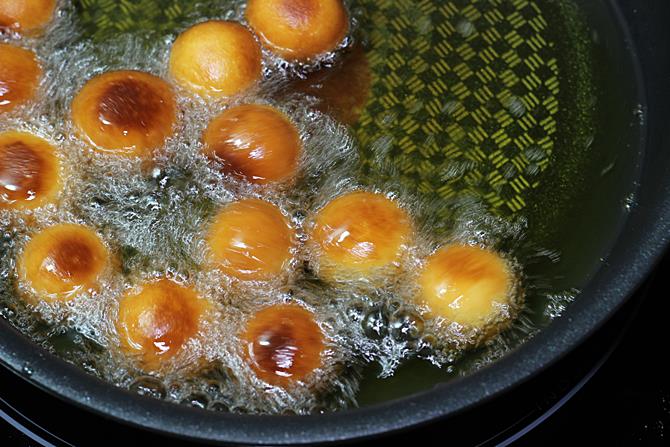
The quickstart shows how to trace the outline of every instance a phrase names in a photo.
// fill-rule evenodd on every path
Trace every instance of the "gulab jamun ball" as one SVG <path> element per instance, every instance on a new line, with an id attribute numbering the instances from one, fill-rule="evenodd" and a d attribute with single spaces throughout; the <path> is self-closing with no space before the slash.
<path id="1" fill-rule="evenodd" d="M 173 134 L 176 117 L 176 104 L 174 94 L 169 84 L 160 78 L 148 73 L 137 71 L 112 71 L 97 76 L 89 80 L 73 100 L 71 108 L 72 119 L 81 137 L 88 141 L 97 150 L 116 154 L 132 156 L 141 156 L 162 145 L 168 137 Z"/>
<path id="2" fill-rule="evenodd" d="M 419 278 L 420 293 L 418 303 L 427 307 L 431 316 L 443 318 L 469 329 L 480 329 L 490 336 L 498 332 L 491 324 L 500 324 L 502 320 L 509 320 L 509 314 L 515 298 L 515 281 L 513 272 L 508 262 L 495 252 L 476 246 L 454 244 L 443 247 L 427 259 Z"/>
<path id="3" fill-rule="evenodd" d="M 139 290 L 133 290 L 125 294 L 120 300 L 116 326 L 120 339 L 122 351 L 132 357 L 136 357 L 143 368 L 151 370 L 160 369 L 163 361 L 175 355 L 199 330 L 203 317 L 209 306 L 208 302 L 200 297 L 192 288 L 178 284 L 168 279 L 163 279 L 143 284 Z"/>
<path id="4" fill-rule="evenodd" d="M 60 188 L 59 162 L 54 148 L 46 141 L 36 136 L 26 133 L 9 131 L 0 134 L 0 208 L 23 209 L 31 209 L 41 206 L 54 200 Z"/>
<path id="5" fill-rule="evenodd" d="M 261 78 L 262 70 L 262 57 L 260 47 L 254 36 L 248 29 L 236 22 L 214 20 L 195 25 L 178 36 L 172 47 L 169 62 L 169 71 L 174 80 L 183 88 L 202 97 L 219 98 L 231 96 L 247 90 Z"/>
<path id="6" fill-rule="evenodd" d="M 39 30 L 49 23 L 53 17 L 56 4 L 56 0 L 0 0 L 0 29 L 7 28 L 17 32 L 31 34 Z M 0 56 L 0 60 L 5 60 Z"/>
<path id="7" fill-rule="evenodd" d="M 225 273 L 242 280 L 271 280 L 284 272 L 292 256 L 293 230 L 279 208 L 272 204 L 258 199 L 247 199 L 227 205 L 216 217 L 208 232 L 207 241 L 212 262 Z"/>
<path id="8" fill-rule="evenodd" d="M 392 200 L 381 194 L 362 191 L 358 191 L 345 194 L 333 200 L 317 213 L 310 239 L 316 246 L 319 259 L 319 274 L 327 279 L 365 279 L 376 276 L 374 271 L 396 265 L 400 260 L 402 253 L 412 234 L 412 228 L 409 215 Z"/>
<path id="9" fill-rule="evenodd" d="M 74 298 L 79 293 L 93 290 L 97 287 L 99 278 L 109 263 L 109 253 L 107 248 L 95 232 L 86 226 L 75 224 L 59 224 L 45 229 L 35 234 L 26 245 L 18 262 L 18 270 L 20 279 L 32 288 L 41 299 L 55 301 L 64 301 Z"/>
<path id="10" fill-rule="evenodd" d="M 285 59 L 303 61 L 312 59 L 322 54 L 335 50 L 345 37 L 349 30 L 348 15 L 342 0 L 249 0 L 247 4 L 246 17 L 251 27 L 260 38 L 264 45 Z"/>
<path id="11" fill-rule="evenodd" d="M 244 354 L 251 368 L 260 379 L 269 384 L 285 388 L 308 378 L 311 373 L 322 366 L 322 354 L 325 350 L 324 335 L 310 311 L 296 304 L 280 304 L 264 308 L 251 317 L 241 337 L 243 344 Z"/>
<path id="12" fill-rule="evenodd" d="M 247 104 L 230 108 L 217 117 L 210 123 L 203 136 L 206 155 L 222 162 L 226 172 L 243 178 L 252 183 L 263 184 L 284 181 L 290 178 L 295 174 L 302 149 L 300 136 L 295 126 L 283 113 L 273 107 L 255 104 Z"/>
<path id="13" fill-rule="evenodd" d="M 35 97 L 40 81 L 42 74 L 42 70 L 34 52 L 10 44 L 0 43 L 0 115 L 13 109 L 17 106 L 25 103 L 31 100 Z"/>

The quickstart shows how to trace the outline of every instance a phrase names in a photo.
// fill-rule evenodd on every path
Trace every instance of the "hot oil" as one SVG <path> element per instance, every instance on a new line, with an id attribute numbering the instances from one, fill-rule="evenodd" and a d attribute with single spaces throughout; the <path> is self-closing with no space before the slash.
<path id="1" fill-rule="evenodd" d="M 4 315 L 43 345 L 90 372 L 117 385 L 192 405 L 247 412 L 308 412 L 333 410 L 354 404 L 358 375 L 351 353 L 341 348 L 338 323 L 329 310 L 306 304 L 295 291 L 287 292 L 285 283 L 297 275 L 298 263 L 293 261 L 286 276 L 268 284 L 236 281 L 220 272 L 202 267 L 206 262 L 205 232 L 213 213 L 230 202 L 246 198 L 258 198 L 277 204 L 296 231 L 296 247 L 301 237 L 300 217 L 305 211 L 305 199 L 329 176 L 341 177 L 355 168 L 358 159 L 350 132 L 325 115 L 306 106 L 307 97 L 273 99 L 273 94 L 283 81 L 282 63 L 268 60 L 265 68 L 266 87 L 227 103 L 213 104 L 179 95 L 179 128 L 150 162 L 95 152 L 79 139 L 69 117 L 69 102 L 89 78 L 114 69 L 136 69 L 166 77 L 166 60 L 174 35 L 154 44 L 135 36 L 122 36 L 113 42 L 93 43 L 80 38 L 72 12 L 64 7 L 57 23 L 47 32 L 47 37 L 27 43 L 39 56 L 46 74 L 41 89 L 39 101 L 20 110 L 0 123 L 0 130 L 19 129 L 38 135 L 57 145 L 65 184 L 57 203 L 29 213 L 2 211 L 4 235 L 2 265 Z M 299 129 L 303 147 L 299 178 L 284 187 L 257 187 L 226 177 L 201 154 L 201 135 L 207 122 L 231 105 L 253 102 L 274 105 L 289 116 Z M 165 277 L 192 286 L 213 306 L 199 332 L 159 374 L 145 373 L 120 351 L 115 323 L 119 298 L 142 282 Z M 260 383 L 242 358 L 244 349 L 238 336 L 250 315 L 266 305 L 293 301 L 301 303 L 313 311 L 328 340 L 322 367 L 306 384 L 286 391 Z M 80 223 L 96 229 L 114 256 L 112 267 L 101 276 L 98 293 L 83 293 L 67 303 L 54 302 L 28 303 L 33 292 L 17 278 L 15 260 L 33 233 L 56 223 Z M 228 12 L 217 18 L 235 18 Z M 292 185 L 301 184 L 299 193 Z"/>
<path id="2" fill-rule="evenodd" d="M 72 6 L 62 5 L 58 18 L 44 37 L 20 42 L 37 52 L 45 73 L 38 101 L 0 119 L 0 130 L 20 129 L 43 137 L 57 146 L 65 185 L 57 203 L 31 212 L 0 211 L 0 224 L 3 231 L 0 264 L 2 314 L 34 340 L 69 361 L 118 386 L 163 399 L 215 410 L 258 413 L 308 413 L 332 411 L 356 405 L 362 370 L 372 367 L 380 378 L 392 378 L 400 366 L 411 359 L 423 359 L 451 374 L 465 373 L 492 361 L 538 330 L 543 320 L 530 305 L 511 310 L 514 321 L 511 329 L 477 349 L 480 354 L 469 361 L 452 335 L 444 323 L 427 317 L 424 309 L 414 303 L 417 276 L 427 257 L 445 243 L 474 244 L 500 252 L 514 267 L 520 293 L 527 302 L 538 302 L 551 291 L 551 279 L 524 274 L 527 264 L 556 261 L 556 254 L 536 247 L 526 237 L 526 220 L 495 217 L 478 198 L 465 193 L 445 202 L 424 197 L 398 178 L 387 158 L 391 142 L 380 138 L 370 149 L 385 175 L 360 176 L 359 146 L 350 130 L 324 113 L 319 98 L 294 87 L 285 78 L 309 78 L 309 74 L 335 64 L 356 40 L 348 39 L 338 51 L 313 64 L 298 67 L 264 52 L 264 79 L 260 87 L 226 102 L 210 103 L 178 92 L 178 116 L 176 132 L 150 161 L 106 155 L 92 150 L 79 139 L 69 117 L 70 100 L 89 78 L 113 69 L 143 70 L 167 79 L 168 52 L 179 28 L 166 37 L 122 34 L 111 40 L 95 41 L 82 38 Z M 390 197 L 413 218 L 413 231 L 397 267 L 398 274 L 366 280 L 328 282 L 320 279 L 318 255 L 307 241 L 315 214 L 329 201 L 345 193 L 361 189 Z M 304 148 L 297 177 L 283 186 L 253 186 L 225 175 L 202 155 L 201 133 L 211 119 L 232 105 L 252 102 L 272 105 L 283 111 L 298 127 Z M 143 282 L 165 277 L 193 287 L 211 306 L 198 333 L 160 372 L 147 372 L 121 351 L 115 325 L 120 297 Z M 246 198 L 258 198 L 276 204 L 295 230 L 292 258 L 286 274 L 268 282 L 238 281 L 208 266 L 205 234 L 214 214 L 225 205 Z M 33 293 L 17 279 L 15 261 L 33 232 L 66 221 L 94 227 L 112 253 L 115 261 L 103 275 L 97 293 L 83 293 L 70 302 L 32 305 L 22 298 Z M 321 368 L 304 383 L 286 390 L 260 382 L 246 363 L 240 334 L 251 315 L 267 305 L 292 302 L 311 310 L 328 341 Z M 207 12 L 206 18 L 239 19 L 243 16 L 243 2 L 236 1 Z M 190 17 L 184 27 L 202 20 L 203 14 Z M 567 299 L 551 300 L 557 310 Z M 549 309 L 547 318 L 560 313 Z"/>

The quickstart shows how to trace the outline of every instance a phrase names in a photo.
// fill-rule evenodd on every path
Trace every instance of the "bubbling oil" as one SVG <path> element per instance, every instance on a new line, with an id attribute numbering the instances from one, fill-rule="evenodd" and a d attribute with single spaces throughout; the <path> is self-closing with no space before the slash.
<path id="1" fill-rule="evenodd" d="M 45 37 L 22 40 L 39 58 L 45 72 L 36 99 L 0 118 L 0 131 L 18 130 L 42 137 L 56 146 L 61 168 L 62 188 L 55 202 L 33 210 L 0 210 L 0 313 L 40 345 L 114 385 L 145 395 L 216 411 L 308 414 L 354 407 L 363 367 L 377 365 L 380 377 L 390 377 L 407 359 L 420 358 L 450 369 L 472 344 L 472 334 L 461 334 L 443 319 L 430 317 L 426 308 L 415 303 L 417 279 L 428 256 L 449 243 L 477 245 L 500 253 L 511 265 L 520 304 L 507 312 L 514 326 L 501 336 L 486 341 L 487 354 L 467 369 L 472 370 L 502 355 L 516 340 L 531 336 L 537 329 L 520 297 L 545 293 L 541 280 L 523 275 L 525 263 L 554 256 L 534 247 L 524 238 L 524 219 L 510 221 L 492 216 L 475 198 L 459 196 L 450 202 L 426 202 L 390 176 L 362 181 L 359 177 L 358 146 L 348 129 L 317 109 L 317 99 L 286 88 L 287 80 L 327 66 L 352 44 L 357 22 L 337 50 L 309 63 L 286 61 L 263 49 L 263 81 L 256 87 L 226 100 L 208 100 L 187 94 L 177 87 L 177 124 L 173 135 L 149 158 L 116 157 L 93 150 L 79 138 L 69 115 L 70 102 L 88 79 L 112 70 L 141 70 L 170 81 L 166 60 L 177 33 L 151 41 L 129 34 L 101 43 L 82 39 L 72 6 L 61 2 L 56 19 L 45 32 Z M 331 200 L 354 191 L 368 191 L 390 199 L 413 220 L 411 235 L 403 244 L 402 255 L 396 260 L 397 274 L 349 280 L 323 281 L 318 250 L 307 242 L 317 214 Z M 276 107 L 296 125 L 303 148 L 294 180 L 277 184 L 257 185 L 224 174 L 221 166 L 203 154 L 202 135 L 208 123 L 229 107 L 250 103 Z M 277 206 L 296 234 L 286 274 L 266 281 L 240 280 L 208 265 L 207 230 L 217 212 L 230 203 L 257 198 Z M 121 349 L 117 325 L 120 298 L 139 284 L 165 279 L 191 288 L 209 304 L 196 331 L 175 355 L 150 372 Z M 16 262 L 32 235 L 49 226 L 66 223 L 80 224 L 95 229 L 112 258 L 96 290 L 86 290 L 67 302 L 25 300 L 36 293 L 18 279 Z M 241 335 L 252 314 L 276 304 L 297 305 L 311 312 L 325 339 L 319 368 L 288 387 L 272 386 L 260 379 L 246 361 Z M 235 1 L 221 8 L 220 16 L 194 18 L 193 23 L 209 19 L 244 20 L 244 2 Z M 554 301 L 556 310 L 568 300 L 567 295 Z M 384 161 L 384 144 L 379 143 L 379 165 Z M 451 220 L 436 219 L 448 207 Z"/>

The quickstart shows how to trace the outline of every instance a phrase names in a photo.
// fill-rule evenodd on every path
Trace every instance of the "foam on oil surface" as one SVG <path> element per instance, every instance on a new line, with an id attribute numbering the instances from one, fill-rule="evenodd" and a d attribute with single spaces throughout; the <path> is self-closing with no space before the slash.
<path id="1" fill-rule="evenodd" d="M 314 108 L 315 99 L 299 94 L 281 95 L 287 78 L 331 64 L 337 52 L 310 66 L 298 67 L 264 53 L 264 80 L 260 87 L 228 102 L 210 103 L 179 94 L 177 130 L 150 162 L 99 154 L 79 140 L 69 117 L 69 102 L 89 78 L 113 69 L 143 70 L 167 79 L 168 50 L 177 33 L 152 41 L 131 35 L 121 35 L 112 42 L 94 43 L 80 38 L 72 7 L 62 4 L 58 18 L 42 38 L 16 41 L 37 51 L 45 73 L 38 100 L 0 119 L 0 131 L 19 129 L 39 135 L 57 146 L 64 180 L 59 202 L 30 212 L 0 211 L 1 244 L 0 271 L 0 301 L 3 315 L 37 342 L 69 361 L 118 386 L 163 399 L 216 410 L 259 413 L 307 413 L 336 410 L 355 405 L 361 367 L 372 363 L 379 364 L 381 377 L 391 376 L 402 362 L 416 356 L 450 369 L 474 335 L 457 333 L 447 322 L 426 318 L 426 311 L 413 303 L 418 272 L 427 256 L 444 244 L 455 242 L 482 246 L 502 253 L 515 267 L 520 289 L 528 294 L 546 293 L 541 278 L 524 277 L 522 265 L 554 255 L 537 249 L 524 239 L 525 221 L 510 222 L 491 216 L 474 198 L 458 197 L 451 203 L 424 203 L 394 180 L 359 181 L 357 147 L 348 130 Z M 318 256 L 306 241 L 313 215 L 330 200 L 345 192 L 359 189 L 380 192 L 397 201 L 415 220 L 414 235 L 400 263 L 402 274 L 372 282 L 363 280 L 327 284 L 318 278 Z M 212 118 L 231 105 L 250 102 L 272 104 L 286 113 L 298 127 L 304 147 L 298 178 L 286 186 L 255 186 L 226 177 L 201 154 L 201 133 Z M 213 305 L 198 333 L 159 373 L 148 375 L 121 351 L 115 326 L 119 297 L 142 282 L 165 276 L 189 285 Z M 274 202 L 290 221 L 296 233 L 294 256 L 286 276 L 264 283 L 238 281 L 206 266 L 205 231 L 214 213 L 226 204 L 249 196 Z M 15 260 L 33 233 L 52 224 L 74 222 L 94 227 L 112 253 L 116 263 L 102 275 L 100 292 L 82 295 L 67 303 L 27 304 L 20 296 L 33 293 L 17 280 Z M 312 311 L 328 342 L 322 367 L 305 383 L 286 390 L 261 383 L 246 364 L 238 335 L 251 315 L 262 307 L 279 302 L 295 302 Z M 468 371 L 501 356 L 514 341 L 531 335 L 537 330 L 523 309 L 512 330 L 489 342 L 486 353 Z M 243 13 L 242 1 L 223 6 L 220 18 L 239 19 Z M 546 315 L 553 317 L 567 300 L 564 296 Z M 451 220 L 435 219 L 448 207 Z M 378 143 L 380 165 L 384 157 L 384 143 Z M 520 309 L 509 309 L 511 319 Z"/>

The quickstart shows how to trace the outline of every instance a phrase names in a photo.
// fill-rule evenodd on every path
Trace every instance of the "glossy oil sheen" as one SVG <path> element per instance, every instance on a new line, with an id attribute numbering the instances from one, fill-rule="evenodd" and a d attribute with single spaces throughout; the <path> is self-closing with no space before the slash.
<path id="1" fill-rule="evenodd" d="M 261 379 L 271 384 L 286 387 L 295 382 L 303 379 L 321 365 L 321 354 L 325 347 L 323 343 L 323 334 L 314 320 L 314 316 L 307 310 L 297 305 L 276 305 L 262 309 L 252 317 L 248 323 L 242 338 L 247 343 L 246 354 L 253 369 Z"/>
<path id="2" fill-rule="evenodd" d="M 281 111 L 268 106 L 253 104 L 246 104 L 227 109 L 210 123 L 203 136 L 204 150 L 207 155 L 222 162 L 224 172 L 241 177 L 253 183 L 264 184 L 290 180 L 296 173 L 302 149 L 302 143 L 297 128 Z"/>
<path id="3" fill-rule="evenodd" d="M 129 292 L 121 299 L 118 319 L 116 323 L 123 348 L 128 354 L 138 356 L 140 365 L 147 370 L 159 369 L 161 364 L 165 359 L 175 355 L 183 346 L 187 340 L 196 334 L 205 305 L 193 290 L 165 279 L 151 283 L 143 284 L 139 291 Z"/>
<path id="4" fill-rule="evenodd" d="M 254 199 L 248 199 L 227 205 L 218 213 L 208 231 L 208 245 L 211 260 L 228 275 L 244 280 L 269 280 L 283 273 L 291 257 L 292 231 L 286 219 L 278 208 L 270 203 Z"/>
<path id="5" fill-rule="evenodd" d="M 409 216 L 393 201 L 380 194 L 367 192 L 355 192 L 342 195 L 327 204 L 317 214 L 312 235 L 312 242 L 319 245 L 321 268 L 329 276 L 353 276 L 369 274 L 373 269 L 388 267 L 399 261 L 404 244 L 409 242 L 412 232 Z"/>

